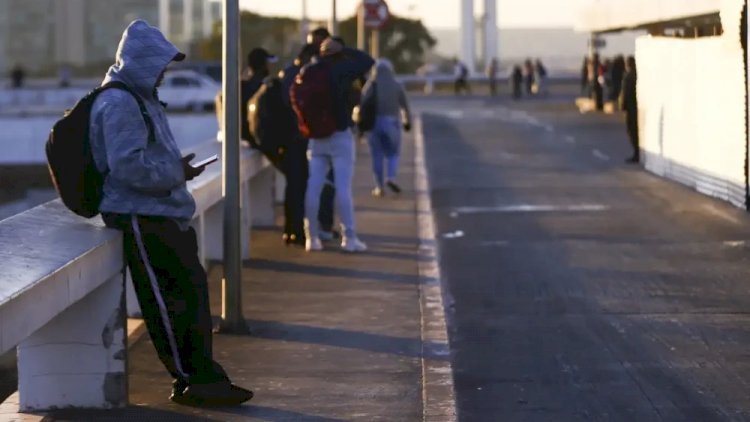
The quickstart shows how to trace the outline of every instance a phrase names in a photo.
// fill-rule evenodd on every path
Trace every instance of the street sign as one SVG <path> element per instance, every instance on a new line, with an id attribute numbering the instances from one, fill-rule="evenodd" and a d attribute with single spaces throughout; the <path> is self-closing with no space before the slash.
<path id="1" fill-rule="evenodd" d="M 362 6 L 364 13 L 364 26 L 370 29 L 380 29 L 385 25 L 390 17 L 388 6 L 384 0 L 364 0 Z"/>

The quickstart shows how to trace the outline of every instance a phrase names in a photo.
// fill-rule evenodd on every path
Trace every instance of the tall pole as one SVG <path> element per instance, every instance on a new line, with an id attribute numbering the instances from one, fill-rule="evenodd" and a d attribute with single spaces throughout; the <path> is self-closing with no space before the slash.
<path id="1" fill-rule="evenodd" d="M 461 48 L 460 57 L 469 70 L 470 74 L 474 74 L 476 65 L 475 60 L 475 39 L 476 35 L 475 31 L 474 2 L 473 0 L 461 0 Z"/>
<path id="2" fill-rule="evenodd" d="M 377 29 L 373 29 L 371 32 L 371 56 L 376 59 L 380 57 L 380 31 Z"/>
<path id="3" fill-rule="evenodd" d="M 332 36 L 336 36 L 338 35 L 338 31 L 337 8 L 337 4 L 336 0 L 332 0 L 332 11 L 328 29 Z"/>
<path id="4" fill-rule="evenodd" d="M 221 332 L 243 333 L 247 330 L 242 311 L 241 286 L 241 269 L 240 236 L 248 233 L 241 233 L 240 214 L 240 165 L 239 154 L 240 132 L 240 121 L 239 42 L 239 0 L 224 0 L 223 19 L 223 95 L 224 101 L 223 182 L 224 204 L 223 241 L 224 275 L 222 282 L 222 319 L 220 327 Z"/>
<path id="5" fill-rule="evenodd" d="M 365 16 L 365 11 L 364 2 L 358 6 L 357 13 L 357 49 L 364 51 L 366 46 L 366 39 Z"/>
<path id="6" fill-rule="evenodd" d="M 483 54 L 485 69 L 488 69 L 493 59 L 498 58 L 498 41 L 497 18 L 497 0 L 485 0 L 484 13 L 485 11 L 484 30 L 484 54 Z"/>
<path id="7" fill-rule="evenodd" d="M 301 29 L 300 27 L 301 33 L 301 39 L 303 44 L 307 44 L 307 35 L 309 32 L 309 23 L 307 5 L 307 0 L 302 0 L 302 10 Z"/>

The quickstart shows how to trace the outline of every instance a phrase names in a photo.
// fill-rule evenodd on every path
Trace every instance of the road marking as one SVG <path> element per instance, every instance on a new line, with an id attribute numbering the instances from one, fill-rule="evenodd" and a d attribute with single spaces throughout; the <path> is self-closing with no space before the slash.
<path id="1" fill-rule="evenodd" d="M 459 207 L 454 209 L 453 212 L 459 214 L 503 213 L 544 212 L 555 212 L 559 211 L 568 212 L 599 212 L 609 210 L 608 206 L 600 204 L 557 205 L 545 204 L 547 205 L 518 204 L 510 205 L 490 207 Z"/>
<path id="2" fill-rule="evenodd" d="M 425 161 L 424 136 L 421 116 L 415 120 L 415 183 L 417 194 L 417 219 L 420 242 L 418 267 L 420 278 L 419 282 L 422 350 L 421 366 L 422 372 L 422 402 L 423 420 L 427 421 L 435 415 L 441 415 L 441 421 L 452 422 L 457 421 L 455 395 L 451 359 L 437 359 L 435 352 L 440 349 L 443 357 L 449 356 L 449 346 L 445 313 L 444 296 L 449 308 L 454 302 L 448 290 L 443 295 L 442 278 L 439 264 L 440 254 L 437 246 L 435 226 L 435 216 L 430 197 L 430 185 Z"/>
<path id="3" fill-rule="evenodd" d="M 722 243 L 726 246 L 733 247 L 739 247 L 744 246 L 746 242 L 744 241 L 726 241 Z"/>
<path id="4" fill-rule="evenodd" d="M 592 152 L 594 156 L 604 161 L 610 161 L 610 157 L 597 149 L 594 149 Z"/>
<path id="5" fill-rule="evenodd" d="M 446 233 L 445 233 L 441 236 L 446 239 L 452 239 L 464 237 L 465 233 L 461 230 L 457 230 L 457 231 Z"/>
<path id="6" fill-rule="evenodd" d="M 510 244 L 510 242 L 508 241 L 484 241 L 479 244 L 484 247 L 489 247 L 506 246 Z"/>
<path id="7" fill-rule="evenodd" d="M 565 141 L 571 144 L 575 144 L 576 142 L 576 141 L 575 137 L 571 136 L 566 136 L 565 139 Z"/>

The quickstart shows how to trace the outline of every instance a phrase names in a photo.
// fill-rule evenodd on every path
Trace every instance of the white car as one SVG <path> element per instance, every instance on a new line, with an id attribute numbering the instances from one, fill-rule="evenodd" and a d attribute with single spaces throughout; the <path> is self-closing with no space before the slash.
<path id="1" fill-rule="evenodd" d="M 209 77 L 200 73 L 189 70 L 176 70 L 166 72 L 162 85 L 159 88 L 159 99 L 168 104 L 168 108 L 173 110 L 177 109 L 195 111 L 208 111 L 213 110 L 215 97 L 221 88 L 221 85 Z"/>

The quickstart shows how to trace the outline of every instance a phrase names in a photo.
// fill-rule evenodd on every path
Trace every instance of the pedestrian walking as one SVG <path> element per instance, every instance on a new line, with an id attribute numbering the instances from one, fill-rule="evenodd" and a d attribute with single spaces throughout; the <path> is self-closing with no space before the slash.
<path id="1" fill-rule="evenodd" d="M 318 217 L 320 196 L 329 169 L 334 168 L 336 195 L 344 234 L 341 246 L 347 252 L 362 252 L 368 248 L 356 235 L 352 189 L 355 154 L 352 130 L 352 111 L 349 105 L 348 91 L 355 79 L 362 77 L 368 72 L 374 63 L 373 58 L 361 51 L 345 47 L 337 41 L 329 37 L 320 47 L 320 60 L 303 68 L 291 90 L 292 103 L 299 118 L 301 129 L 310 137 L 308 155 L 310 162 L 310 173 L 305 200 L 305 217 L 306 251 L 315 251 L 323 249 L 319 233 Z"/>
<path id="2" fill-rule="evenodd" d="M 328 173 L 321 194 L 318 220 L 320 224 L 319 229 L 319 236 L 322 241 L 330 241 L 340 238 L 340 233 L 334 229 L 334 222 L 335 216 L 334 207 L 335 195 L 334 170 L 332 167 Z M 307 37 L 308 43 L 313 45 L 315 49 L 315 53 L 311 61 L 317 61 L 320 57 L 320 48 L 323 42 L 331 36 L 327 28 L 323 27 L 318 27 L 310 32 Z M 299 68 L 296 72 L 299 73 Z"/>
<path id="3" fill-rule="evenodd" d="M 493 97 L 497 95 L 497 74 L 499 70 L 498 60 L 494 57 L 490 62 L 487 70 L 487 74 L 489 82 L 490 94 Z"/>
<path id="4" fill-rule="evenodd" d="M 288 244 L 304 246 L 305 242 L 304 226 L 305 208 L 305 196 L 309 174 L 309 165 L 307 155 L 308 142 L 295 126 L 295 138 L 288 145 L 281 163 L 280 169 L 286 178 L 285 199 L 285 219 L 283 240 Z M 319 54 L 319 46 L 312 44 L 307 44 L 301 50 L 292 64 L 284 69 L 280 74 L 285 103 L 291 107 L 289 92 L 300 70 Z M 326 195 L 325 189 L 321 195 L 318 221 L 321 229 L 330 231 L 333 224 L 333 204 L 334 194 Z"/>
<path id="5" fill-rule="evenodd" d="M 23 87 L 26 75 L 24 68 L 20 64 L 16 64 L 11 71 L 11 88 L 18 89 Z"/>
<path id="6" fill-rule="evenodd" d="M 614 102 L 619 108 L 619 100 L 622 90 L 622 86 L 625 70 L 625 58 L 621 55 L 617 55 L 613 61 L 611 72 L 611 86 L 609 92 L 609 100 Z"/>
<path id="7" fill-rule="evenodd" d="M 515 65 L 513 68 L 510 79 L 511 83 L 511 87 L 512 97 L 514 100 L 518 100 L 522 97 L 523 83 L 524 78 L 523 73 L 522 67 L 519 65 Z"/>
<path id="8" fill-rule="evenodd" d="M 157 89 L 170 62 L 183 60 L 185 56 L 156 29 L 140 19 L 130 24 L 124 33 L 116 55 L 116 63 L 109 70 L 102 85 L 118 81 L 128 89 L 108 89 L 98 96 L 91 111 L 89 136 L 93 156 L 98 170 L 105 175 L 102 200 L 99 209 L 106 226 L 123 231 L 126 259 L 148 331 L 160 359 L 174 379 L 170 400 L 185 405 L 237 405 L 252 398 L 253 393 L 232 384 L 223 368 L 213 359 L 211 321 L 206 273 L 198 258 L 196 231 L 189 225 L 195 211 L 195 202 L 185 183 L 202 173 L 205 167 L 195 168 L 188 163 L 195 155 L 182 156 L 170 129 L 164 107 L 159 101 Z"/>
<path id="9" fill-rule="evenodd" d="M 634 56 L 629 56 L 626 61 L 625 66 L 625 75 L 623 79 L 623 86 L 621 98 L 621 108 L 625 111 L 627 132 L 633 149 L 633 155 L 625 161 L 629 163 L 638 163 L 640 159 L 638 120 L 637 85 L 637 75 L 636 62 Z"/>
<path id="10" fill-rule="evenodd" d="M 527 59 L 524 63 L 523 73 L 524 77 L 524 82 L 525 92 L 528 97 L 533 96 L 534 76 L 535 70 L 531 59 Z"/>
<path id="11" fill-rule="evenodd" d="M 376 185 L 372 192 L 373 196 L 380 197 L 384 196 L 386 186 L 395 194 L 401 193 L 401 188 L 396 181 L 400 155 L 402 120 L 403 115 L 403 129 L 409 131 L 411 127 L 411 116 L 405 92 L 402 86 L 395 80 L 392 63 L 386 59 L 379 59 L 376 64 L 375 72 L 365 86 L 361 109 L 365 109 L 365 104 L 371 101 L 374 105 L 374 125 L 369 135 L 369 142 L 372 160 L 372 166 Z M 387 175 L 384 171 L 384 161 L 387 169 Z"/>
<path id="12" fill-rule="evenodd" d="M 595 53 L 589 62 L 588 71 L 587 71 L 589 79 L 589 92 L 590 98 L 594 99 L 595 103 L 595 109 L 599 111 L 603 110 L 603 99 L 604 95 L 603 91 L 604 79 L 604 69 L 600 62 L 599 54 Z"/>
<path id="13" fill-rule="evenodd" d="M 455 74 L 454 90 L 456 95 L 459 95 L 463 92 L 471 96 L 471 90 L 468 81 L 469 71 L 467 66 L 462 62 L 456 59 L 454 65 L 454 76 Z"/>
<path id="14" fill-rule="evenodd" d="M 585 56 L 582 63 L 580 85 L 581 83 L 581 94 L 590 97 L 590 89 L 589 75 L 590 61 L 589 57 Z"/>
<path id="15" fill-rule="evenodd" d="M 535 71 L 534 75 L 535 81 L 535 94 L 545 96 L 548 94 L 547 89 L 547 79 L 548 75 L 547 70 L 540 59 L 537 59 L 535 65 Z"/>

